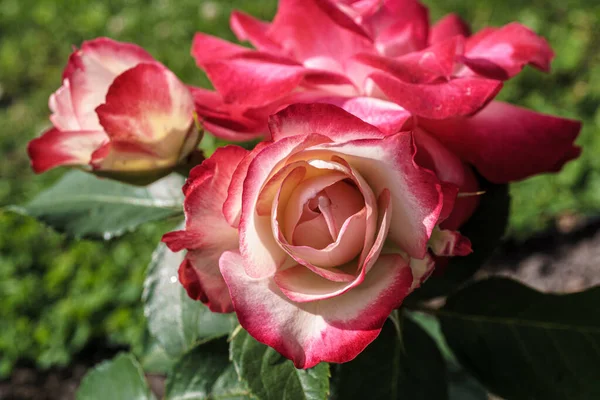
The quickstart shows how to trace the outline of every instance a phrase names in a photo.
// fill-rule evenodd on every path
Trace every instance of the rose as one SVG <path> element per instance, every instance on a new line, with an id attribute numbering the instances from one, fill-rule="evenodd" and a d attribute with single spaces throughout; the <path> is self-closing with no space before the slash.
<path id="1" fill-rule="evenodd" d="M 52 111 L 50 119 L 54 126 L 29 143 L 28 151 L 34 171 L 40 173 L 52 168 L 65 165 L 82 167 L 95 174 L 138 184 L 149 183 L 169 173 L 180 162 L 194 150 L 199 140 L 199 132 L 194 121 L 194 104 L 190 91 L 179 81 L 175 75 L 141 48 L 133 44 L 116 42 L 106 37 L 84 42 L 80 49 L 73 52 L 63 74 L 63 85 L 50 97 L 49 106 Z"/>
<path id="2" fill-rule="evenodd" d="M 254 337 L 292 360 L 297 368 L 309 368 L 321 361 L 346 362 L 358 355 L 379 333 L 386 318 L 431 273 L 434 266 L 432 255 L 465 255 L 471 252 L 470 242 L 457 232 L 440 229 L 439 224 L 451 213 L 458 187 L 440 181 L 432 171 L 419 165 L 422 153 L 437 151 L 434 138 L 423 139 L 418 132 L 405 131 L 389 135 L 333 105 L 321 104 L 291 105 L 270 119 L 271 141 L 261 143 L 251 152 L 236 146 L 220 148 L 199 166 L 193 169 L 184 187 L 186 223 L 184 230 L 168 233 L 162 238 L 172 251 L 189 250 L 179 270 L 179 277 L 191 298 L 204 302 L 215 312 L 236 312 L 241 325 Z M 448 173 L 461 174 L 463 165 L 456 159 L 446 163 L 459 169 Z"/>
<path id="3" fill-rule="evenodd" d="M 240 12 L 233 12 L 230 26 L 239 39 L 249 41 L 258 51 L 252 50 L 200 33 L 194 39 L 192 53 L 200 67 L 205 70 L 217 91 L 195 89 L 198 112 L 203 118 L 209 131 L 227 139 L 242 140 L 267 134 L 267 116 L 288 104 L 302 102 L 327 102 L 336 104 L 390 134 L 417 124 L 490 181 L 501 183 L 522 179 L 539 173 L 559 170 L 564 163 L 578 156 L 580 150 L 572 144 L 580 129 L 579 122 L 541 114 L 493 100 L 505 80 L 515 76 L 528 64 L 547 72 L 554 54 L 546 41 L 519 23 L 512 23 L 500 28 L 486 28 L 471 36 L 467 25 L 455 15 L 449 15 L 430 27 L 427 9 L 416 0 L 281 0 L 273 23 L 262 22 Z"/>

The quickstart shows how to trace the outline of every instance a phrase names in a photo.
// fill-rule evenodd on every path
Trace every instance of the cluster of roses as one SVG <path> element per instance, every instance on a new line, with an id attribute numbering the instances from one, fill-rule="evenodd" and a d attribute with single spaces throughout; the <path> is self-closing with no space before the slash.
<path id="1" fill-rule="evenodd" d="M 221 148 L 191 171 L 184 188 L 185 230 L 167 233 L 162 240 L 174 251 L 188 250 L 179 270 L 179 278 L 191 298 L 202 301 L 215 312 L 236 312 L 239 322 L 251 335 L 293 360 L 298 368 L 308 368 L 321 361 L 344 362 L 353 359 L 378 335 L 387 316 L 430 275 L 438 258 L 471 253 L 471 242 L 456 231 L 477 207 L 478 197 L 458 194 L 478 192 L 475 170 L 490 182 L 503 183 L 558 169 L 580 153 L 573 143 L 580 129 L 579 122 L 541 114 L 493 100 L 505 81 L 519 73 L 527 64 L 547 72 L 554 54 L 546 41 L 518 22 L 470 34 L 468 26 L 455 15 L 449 15 L 430 27 L 427 9 L 415 0 L 282 0 L 271 24 L 235 11 L 230 26 L 240 40 L 250 42 L 256 51 L 199 32 L 194 39 L 191 54 L 213 83 L 215 91 L 186 86 L 140 47 L 103 38 L 86 42 L 70 56 L 62 86 L 49 98 L 53 127 L 29 144 L 29 153 L 36 173 L 63 165 L 74 165 L 100 175 L 141 185 L 170 173 L 196 150 L 200 137 L 198 124 L 217 137 L 239 142 L 261 137 L 262 141 L 251 151 L 232 145 Z"/>

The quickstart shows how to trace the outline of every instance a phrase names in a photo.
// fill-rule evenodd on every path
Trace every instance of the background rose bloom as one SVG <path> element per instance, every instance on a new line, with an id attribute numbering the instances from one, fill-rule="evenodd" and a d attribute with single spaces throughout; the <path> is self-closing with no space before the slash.
<path id="1" fill-rule="evenodd" d="M 189 250 L 179 270 L 179 277 L 191 297 L 204 302 L 215 312 L 235 311 L 242 326 L 253 336 L 293 360 L 298 368 L 308 368 L 321 361 L 346 362 L 358 355 L 379 333 L 386 318 L 431 273 L 434 266 L 433 255 L 465 255 L 471 252 L 470 242 L 457 232 L 440 229 L 439 225 L 452 211 L 458 187 L 445 183 L 419 164 L 420 153 L 435 145 L 434 138 L 422 141 L 410 130 L 389 135 L 332 105 L 291 105 L 270 119 L 272 141 L 260 143 L 252 152 L 233 145 L 218 149 L 213 156 L 192 171 L 184 187 L 186 220 L 185 230 L 168 233 L 162 239 L 174 251 Z M 463 168 L 457 159 L 453 165 Z"/>
<path id="2" fill-rule="evenodd" d="M 216 90 L 194 89 L 198 109 L 209 131 L 227 139 L 243 140 L 266 134 L 267 116 L 288 104 L 298 102 L 326 102 L 335 104 L 390 134 L 416 124 L 440 141 L 445 147 L 476 168 L 485 178 L 497 184 L 517 180 L 539 173 L 559 170 L 565 162 L 579 156 L 580 149 L 572 145 L 580 129 L 579 122 L 541 114 L 493 100 L 505 80 L 517 75 L 527 64 L 547 72 L 554 54 L 546 41 L 519 23 L 512 23 L 500 28 L 487 28 L 471 36 L 468 26 L 455 15 L 449 15 L 430 27 L 427 9 L 415 0 L 282 0 L 272 23 L 260 21 L 240 12 L 231 15 L 231 28 L 240 40 L 250 41 L 257 52 L 201 33 L 196 35 L 192 51 L 198 65 L 205 70 Z"/>
<path id="3" fill-rule="evenodd" d="M 50 97 L 49 104 L 53 126 L 40 137 L 31 141 L 28 150 L 33 168 L 37 174 L 61 165 L 83 166 L 96 174 L 139 184 L 148 183 L 167 174 L 196 147 L 199 139 L 199 132 L 194 122 L 194 108 L 192 95 L 173 73 L 155 60 L 143 49 L 133 44 L 116 42 L 106 37 L 84 42 L 80 49 L 73 52 L 63 74 L 63 85 Z"/>

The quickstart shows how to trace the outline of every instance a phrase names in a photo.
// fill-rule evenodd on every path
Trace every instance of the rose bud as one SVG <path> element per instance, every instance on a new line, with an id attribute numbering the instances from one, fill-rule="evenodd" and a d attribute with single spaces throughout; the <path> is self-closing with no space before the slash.
<path id="1" fill-rule="evenodd" d="M 63 73 L 63 84 L 49 99 L 52 127 L 28 144 L 28 152 L 34 172 L 40 173 L 59 166 L 76 166 L 100 176 L 141 185 L 150 183 L 168 174 L 195 149 L 200 138 L 200 133 L 194 119 L 194 107 L 193 98 L 188 88 L 169 70 L 141 48 L 133 44 L 116 42 L 106 37 L 84 42 L 81 48 L 73 52 Z"/>
<path id="2" fill-rule="evenodd" d="M 470 254 L 470 241 L 455 231 L 441 229 L 439 225 L 451 212 L 459 189 L 454 185 L 442 182 L 432 171 L 419 165 L 419 152 L 435 152 L 435 139 L 417 140 L 418 132 L 407 131 L 388 134 L 335 106 L 326 104 L 291 105 L 269 119 L 272 141 L 260 143 L 252 152 L 236 146 L 220 147 L 211 157 L 193 169 L 184 187 L 186 222 L 185 229 L 166 234 L 162 239 L 172 251 L 189 250 L 179 270 L 179 278 L 191 298 L 204 302 L 215 312 L 236 312 L 240 324 L 254 337 L 292 360 L 297 368 L 309 368 L 322 361 L 342 363 L 352 360 L 377 336 L 390 313 L 432 273 L 435 255 L 451 256 Z M 448 174 L 460 175 L 464 172 L 461 162 L 446 152 Z"/>

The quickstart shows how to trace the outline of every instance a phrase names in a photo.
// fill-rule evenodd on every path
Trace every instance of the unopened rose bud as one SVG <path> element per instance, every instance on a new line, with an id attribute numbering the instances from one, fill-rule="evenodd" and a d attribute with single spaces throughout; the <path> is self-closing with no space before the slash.
<path id="1" fill-rule="evenodd" d="M 170 173 L 196 148 L 201 135 L 194 118 L 194 103 L 190 91 L 174 74 L 141 48 L 133 44 L 116 42 L 106 37 L 84 42 L 81 48 L 72 54 L 63 74 L 63 85 L 50 97 L 49 104 L 53 127 L 29 143 L 28 150 L 34 172 L 40 173 L 59 166 L 79 166 L 97 175 L 130 183 L 142 185 L 150 183 Z"/>

